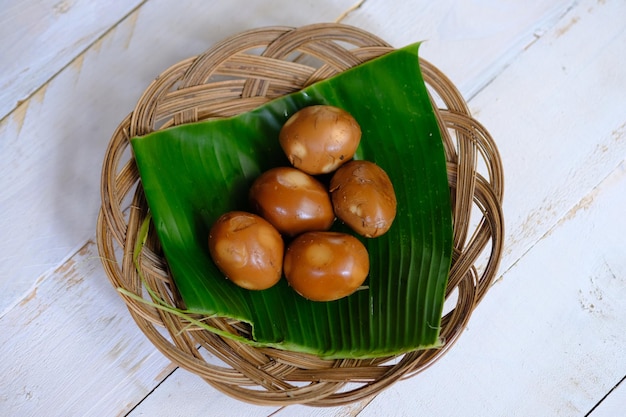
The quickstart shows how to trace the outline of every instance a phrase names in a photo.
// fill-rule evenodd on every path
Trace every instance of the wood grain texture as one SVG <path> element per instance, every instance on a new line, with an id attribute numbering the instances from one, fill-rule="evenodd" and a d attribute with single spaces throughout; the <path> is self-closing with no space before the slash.
<path id="1" fill-rule="evenodd" d="M 507 226 L 507 235 L 502 266 L 503 272 L 520 258 L 534 243 L 622 161 L 626 152 L 626 113 L 616 103 L 626 103 L 626 68 L 621 63 L 620 51 L 626 50 L 626 31 L 620 20 L 611 17 L 621 15 L 626 16 L 626 4 L 622 2 L 599 3 L 590 0 L 581 3 L 565 15 L 552 30 L 547 32 L 470 103 L 474 115 L 486 125 L 499 144 L 506 176 L 504 210 Z"/>
<path id="2" fill-rule="evenodd" d="M 129 411 L 164 378 L 173 371 L 171 363 L 158 352 L 133 323 L 123 303 L 104 275 L 95 245 L 91 240 L 65 263 L 44 278 L 20 304 L 0 318 L 0 332 L 2 336 L 0 347 L 0 373 L 5 376 L 0 380 L 0 410 L 6 416 L 47 415 L 51 416 L 104 415 L 119 415 Z"/>
<path id="3" fill-rule="evenodd" d="M 468 100 L 492 80 L 526 48 L 533 43 L 558 21 L 576 3 L 571 0 L 520 2 L 503 2 L 495 0 L 465 0 L 426 2 L 366 0 L 360 8 L 346 18 L 345 23 L 361 26 L 384 37 L 390 43 L 398 47 L 420 40 L 425 41 L 420 52 L 421 56 L 436 64 L 457 86 Z"/>
<path id="4" fill-rule="evenodd" d="M 139 4 L 140 0 L 110 2 L 110 3 L 75 0 L 24 0 L 4 2 L 0 12 L 0 53 L 2 57 L 2 70 L 0 74 L 0 121 L 81 53 L 102 34 Z"/>

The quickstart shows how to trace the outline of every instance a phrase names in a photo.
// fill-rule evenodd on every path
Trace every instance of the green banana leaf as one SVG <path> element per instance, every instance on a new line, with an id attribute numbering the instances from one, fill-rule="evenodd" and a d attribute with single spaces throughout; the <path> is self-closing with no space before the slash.
<path id="1" fill-rule="evenodd" d="M 252 111 L 232 117 L 173 127 L 131 140 L 142 183 L 160 241 L 176 285 L 189 311 L 240 320 L 252 325 L 253 344 L 310 353 L 327 358 L 369 358 L 440 346 L 439 331 L 452 250 L 452 220 L 444 152 L 439 129 L 419 67 L 417 43 L 370 61 L 293 94 L 276 99 Z M 301 108 L 312 104 L 331 104 L 347 110 L 360 123 L 363 134 L 356 158 L 374 161 L 387 172 L 395 188 L 398 202 L 397 217 L 388 233 L 375 239 L 362 239 L 370 254 L 371 270 L 364 288 L 343 299 L 331 302 L 312 302 L 301 297 L 290 288 L 284 278 L 275 286 L 265 291 L 250 291 L 237 287 L 223 276 L 211 260 L 207 245 L 208 230 L 220 215 L 230 210 L 248 210 L 247 194 L 252 181 L 268 168 L 289 165 L 278 143 L 278 131 L 289 116 Z"/>

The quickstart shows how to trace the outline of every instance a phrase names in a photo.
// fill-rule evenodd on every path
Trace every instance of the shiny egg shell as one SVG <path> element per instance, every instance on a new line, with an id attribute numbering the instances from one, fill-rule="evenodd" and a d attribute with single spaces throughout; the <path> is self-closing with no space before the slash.
<path id="1" fill-rule="evenodd" d="M 211 227 L 208 241 L 210 254 L 215 264 L 225 276 L 238 286 L 251 290 L 261 290 L 269 288 L 276 284 L 281 278 L 284 252 L 284 243 L 280 234 L 269 222 L 257 215 L 250 213 L 238 211 L 225 213 Z"/>
<path id="2" fill-rule="evenodd" d="M 302 296 L 313 301 L 332 301 L 348 296 L 357 290 L 365 281 L 369 273 L 369 257 L 366 247 L 356 238 L 349 234 L 334 232 L 308 232 L 299 236 L 290 243 L 285 254 L 283 270 L 286 278 L 291 287 Z"/>
<path id="3" fill-rule="evenodd" d="M 363 236 L 371 238 L 380 236 L 388 231 L 395 219 L 397 208 L 397 200 L 393 186 L 386 172 L 373 162 L 361 160 L 353 160 L 342 166 L 336 171 L 331 179 L 330 186 L 331 198 L 336 216 L 356 232 Z"/>
<path id="4" fill-rule="evenodd" d="M 278 167 L 266 171 L 254 181 L 249 192 L 249 198 L 254 211 L 270 222 L 279 232 L 289 236 L 293 236 L 307 231 L 326 230 L 332 226 L 335 218 L 329 193 L 325 186 L 312 176 L 292 167 Z"/>
<path id="5" fill-rule="evenodd" d="M 330 173 L 352 158 L 358 147 L 361 137 L 361 128 L 353 116 L 343 109 L 326 105 L 315 105 L 301 109 L 290 117 L 280 130 L 279 137 L 280 144 L 291 164 L 296 168 L 313 175 Z"/>

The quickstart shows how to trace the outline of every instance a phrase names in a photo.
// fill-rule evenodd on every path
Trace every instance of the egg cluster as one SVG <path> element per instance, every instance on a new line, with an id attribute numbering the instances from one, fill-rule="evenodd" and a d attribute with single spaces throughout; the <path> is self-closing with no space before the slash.
<path id="1" fill-rule="evenodd" d="M 355 119 L 343 109 L 325 105 L 317 105 L 304 108 L 292 115 L 283 126 L 279 134 L 279 143 L 292 166 L 273 168 L 261 174 L 253 183 L 249 191 L 249 199 L 253 212 L 236 211 L 225 213 L 214 223 L 209 233 L 209 251 L 217 267 L 235 284 L 250 290 L 263 290 L 275 285 L 284 274 L 290 286 L 303 297 L 315 301 L 331 301 L 350 295 L 362 285 L 369 273 L 369 254 L 361 241 L 352 235 L 329 230 L 337 217 L 357 233 L 367 238 L 374 238 L 387 232 L 396 216 L 396 196 L 391 182 L 385 171 L 372 162 L 353 159 L 361 138 L 361 129 Z M 331 176 L 328 188 L 319 178 L 326 174 Z"/>

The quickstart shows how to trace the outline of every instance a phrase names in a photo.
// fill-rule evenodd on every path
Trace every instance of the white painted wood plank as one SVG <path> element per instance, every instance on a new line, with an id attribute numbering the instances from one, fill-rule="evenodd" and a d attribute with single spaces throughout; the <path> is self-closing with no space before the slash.
<path id="1" fill-rule="evenodd" d="M 420 40 L 425 40 L 419 55 L 436 64 L 454 82 L 465 97 L 470 99 L 496 76 L 527 47 L 556 23 L 575 2 L 571 0 L 511 1 L 486 0 L 406 1 L 366 0 L 359 9 L 346 18 L 345 22 L 367 28 L 374 33 L 382 34 L 386 40 L 398 47 Z"/>
<path id="2" fill-rule="evenodd" d="M 5 416 L 72 416 L 123 415 L 131 409 L 174 369 L 169 361 L 163 357 L 134 324 L 124 304 L 105 276 L 93 242 L 89 242 L 62 266 L 44 278 L 22 302 L 0 319 L 0 358 L 0 409 Z"/>
<path id="3" fill-rule="evenodd" d="M 626 409 L 626 383 L 624 379 L 622 379 L 617 387 L 611 391 L 607 397 L 603 399 L 601 403 L 589 414 L 589 417 L 615 417 L 623 415 Z"/>
<path id="4" fill-rule="evenodd" d="M 122 23 L 101 39 L 0 123 L 0 208 L 3 214 L 0 220 L 0 262 L 3 266 L 0 270 L 0 315 L 14 305 L 44 272 L 52 268 L 93 235 L 100 200 L 99 193 L 100 170 L 105 148 L 115 128 L 134 106 L 141 93 L 157 75 L 174 63 L 202 52 L 229 35 L 257 27 L 276 25 L 300 25 L 333 20 L 353 4 L 353 0 L 326 1 L 302 4 L 286 0 L 276 0 L 271 8 L 264 2 L 251 3 L 246 0 L 212 3 L 210 7 L 203 1 L 189 1 L 176 5 L 174 14 L 171 2 L 152 0 L 134 12 Z"/>
<path id="5" fill-rule="evenodd" d="M 141 0 L 105 2 L 98 2 L 82 0 L 9 0 L 3 2 L 0 11 L 0 52 L 2 69 L 0 73 L 0 121 L 19 104 L 44 84 L 107 30 L 139 4 Z"/>
<path id="6" fill-rule="evenodd" d="M 626 265 L 623 254 L 623 239 L 626 229 L 623 213 L 626 191 L 626 160 L 579 205 L 574 208 L 509 271 L 478 308 L 468 328 L 455 347 L 434 366 L 412 379 L 400 383 L 376 397 L 359 416 L 364 417 L 384 415 L 543 416 L 581 416 L 589 412 L 626 372 L 626 315 Z"/>
<path id="7" fill-rule="evenodd" d="M 561 217 L 619 164 L 626 153 L 626 114 L 621 103 L 626 103 L 626 68 L 622 63 L 622 51 L 626 50 L 626 28 L 617 16 L 626 16 L 626 2 L 598 2 L 589 0 L 582 2 L 564 16 L 555 28 L 547 32 L 469 104 L 475 115 L 489 129 L 499 146 L 505 170 L 505 187 L 504 210 L 506 225 L 505 251 L 501 269 L 505 270 L 515 262 Z"/>

